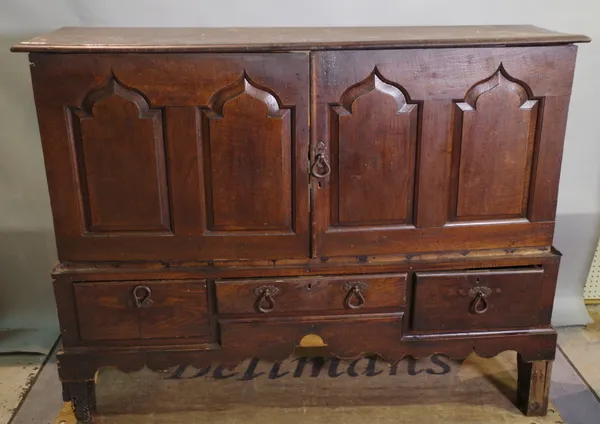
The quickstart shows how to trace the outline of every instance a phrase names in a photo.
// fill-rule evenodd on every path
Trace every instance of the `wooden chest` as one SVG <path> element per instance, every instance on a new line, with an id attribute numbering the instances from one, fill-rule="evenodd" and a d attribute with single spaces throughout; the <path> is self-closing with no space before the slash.
<path id="1" fill-rule="evenodd" d="M 63 344 L 59 357 L 65 399 L 72 401 L 80 423 L 93 422 L 95 373 L 100 367 L 115 366 L 125 371 L 178 365 L 235 364 L 252 356 L 278 361 L 289 357 L 297 346 L 320 346 L 327 353 L 345 358 L 371 352 L 391 361 L 440 352 L 459 359 L 472 353 L 491 357 L 507 349 L 519 353 L 519 404 L 527 415 L 546 414 L 550 370 L 557 340 L 550 321 L 560 254 L 552 248 L 560 165 L 577 48 L 573 43 L 590 41 L 587 37 L 553 32 L 529 26 L 486 27 L 200 29 L 138 29 L 66 28 L 12 47 L 30 53 L 31 72 L 52 205 L 59 259 L 53 273 Z"/>

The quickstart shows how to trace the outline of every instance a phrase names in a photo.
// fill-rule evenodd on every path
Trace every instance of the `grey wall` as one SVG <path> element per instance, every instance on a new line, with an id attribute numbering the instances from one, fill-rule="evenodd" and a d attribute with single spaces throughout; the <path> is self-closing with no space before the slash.
<path id="1" fill-rule="evenodd" d="M 47 272 L 55 259 L 51 218 L 29 79 L 26 55 L 7 53 L 9 45 L 21 38 L 67 25 L 96 26 L 342 26 L 492 24 L 533 24 L 561 31 L 583 33 L 598 41 L 580 48 L 565 149 L 559 203 L 555 244 L 564 254 L 554 318 L 556 325 L 584 323 L 588 318 L 582 306 L 581 293 L 594 248 L 600 232 L 600 168 L 596 165 L 600 157 L 600 117 L 596 103 L 600 96 L 600 80 L 596 71 L 600 68 L 600 4 L 594 0 L 504 0 L 500 2 L 483 2 L 479 0 L 360 1 L 342 0 L 304 0 L 297 2 L 261 0 L 249 1 L 209 1 L 105 0 L 98 2 L 79 0 L 3 0 L 0 4 L 0 285 L 0 325 L 33 326 L 55 325 L 55 317 L 50 281 Z"/>

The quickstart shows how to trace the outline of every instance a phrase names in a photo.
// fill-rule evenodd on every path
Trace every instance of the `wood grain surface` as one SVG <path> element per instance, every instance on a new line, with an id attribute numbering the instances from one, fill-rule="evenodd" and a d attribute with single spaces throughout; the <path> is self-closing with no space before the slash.
<path id="1" fill-rule="evenodd" d="M 510 349 L 518 353 L 517 403 L 526 415 L 546 415 L 549 378 L 556 347 L 556 333 L 550 324 L 560 255 L 552 246 L 562 153 L 577 50 L 573 43 L 591 41 L 586 37 L 525 26 L 501 26 L 342 28 L 197 28 L 193 29 L 65 28 L 13 47 L 13 51 L 28 51 L 60 261 L 53 273 L 63 347 L 57 356 L 65 400 L 71 401 L 80 423 L 93 423 L 95 410 L 95 376 L 99 368 L 116 367 L 125 372 L 186 366 L 209 367 L 217 362 L 230 368 L 251 357 L 282 362 L 300 346 L 320 347 L 324 354 L 350 358 L 375 353 L 395 364 L 406 356 L 420 357 L 442 353 L 462 359 L 474 352 L 488 358 Z"/>
<path id="2" fill-rule="evenodd" d="M 410 27 L 349 27 L 263 28 L 104 28 L 66 27 L 53 32 L 13 46 L 12 51 L 85 52 L 161 52 L 170 51 L 189 52 L 210 51 L 214 52 L 239 51 L 279 51 L 317 49 L 333 49 L 425 47 L 488 45 L 526 45 L 589 42 L 589 38 L 582 35 L 567 34 L 548 30 L 529 25 L 496 25 L 492 26 L 432 26 Z"/>

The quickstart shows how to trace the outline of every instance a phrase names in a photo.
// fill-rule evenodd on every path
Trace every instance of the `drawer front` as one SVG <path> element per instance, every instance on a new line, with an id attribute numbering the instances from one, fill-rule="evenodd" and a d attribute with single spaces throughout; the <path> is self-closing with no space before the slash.
<path id="1" fill-rule="evenodd" d="M 184 281 L 147 281 L 75 283 L 74 290 L 79 326 L 80 338 L 84 341 L 106 341 L 115 340 L 161 338 L 202 338 L 210 336 L 210 327 L 205 280 Z"/>
<path id="2" fill-rule="evenodd" d="M 377 353 L 390 358 L 397 350 L 403 334 L 402 312 L 381 314 L 347 315 L 288 318 L 270 317 L 266 319 L 225 319 L 220 321 L 222 348 L 231 350 L 266 359 L 281 359 L 283 354 L 291 355 L 296 347 L 326 347 L 330 353 L 344 357 L 349 357 L 366 353 Z"/>
<path id="3" fill-rule="evenodd" d="M 384 274 L 380 275 L 356 275 L 352 276 L 248 280 L 225 280 L 216 282 L 218 314 L 256 314 L 321 311 L 349 311 L 400 307 L 406 305 L 406 274 Z"/>
<path id="4" fill-rule="evenodd" d="M 525 327 L 547 324 L 541 322 L 542 310 L 541 300 L 543 275 L 543 268 L 522 268 L 524 269 L 481 270 L 462 272 L 418 272 L 415 277 L 414 302 L 412 310 L 412 329 L 417 331 L 442 330 L 474 330 Z"/>

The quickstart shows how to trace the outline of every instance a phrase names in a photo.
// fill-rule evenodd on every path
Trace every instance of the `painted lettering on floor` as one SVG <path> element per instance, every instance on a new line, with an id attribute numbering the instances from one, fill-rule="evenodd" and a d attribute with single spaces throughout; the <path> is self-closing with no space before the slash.
<path id="1" fill-rule="evenodd" d="M 234 370 L 228 370 L 221 365 L 199 369 L 182 366 L 176 368 L 165 378 L 174 380 L 203 378 L 218 380 L 225 380 L 234 379 L 240 381 L 251 381 L 261 377 L 270 380 L 277 380 L 283 378 L 293 378 L 326 376 L 330 378 L 338 378 L 344 376 L 348 376 L 352 378 L 365 377 L 373 377 L 386 374 L 390 376 L 404 375 L 415 376 L 422 374 L 426 374 L 442 376 L 451 372 L 452 362 L 446 357 L 438 353 L 426 359 L 418 360 L 408 357 L 396 363 L 390 364 L 374 356 L 361 357 L 350 361 L 337 358 L 313 357 L 300 357 L 282 362 L 271 363 L 255 358 L 243 363 Z"/>

